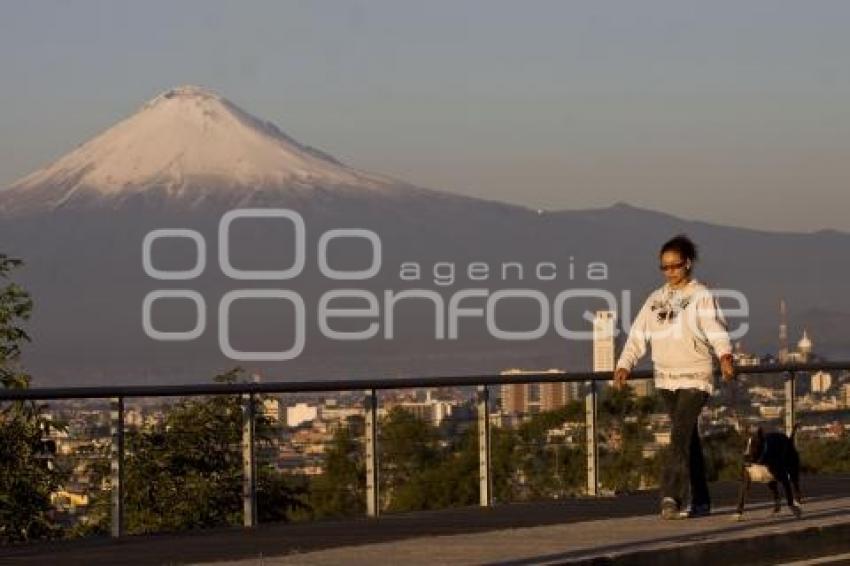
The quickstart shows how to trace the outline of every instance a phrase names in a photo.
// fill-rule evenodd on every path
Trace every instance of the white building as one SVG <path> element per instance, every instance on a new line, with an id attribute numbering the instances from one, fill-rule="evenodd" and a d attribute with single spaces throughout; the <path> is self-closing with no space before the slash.
<path id="1" fill-rule="evenodd" d="M 830 388 L 832 384 L 832 376 L 830 373 L 823 371 L 819 371 L 811 375 L 811 389 L 812 393 L 825 394 Z"/>
<path id="2" fill-rule="evenodd" d="M 280 402 L 278 398 L 271 397 L 263 399 L 262 406 L 262 410 L 263 416 L 276 424 L 280 422 L 281 418 Z"/>
<path id="3" fill-rule="evenodd" d="M 614 333 L 616 312 L 612 311 L 596 311 L 593 323 L 593 371 L 613 371 L 615 363 Z"/>
<path id="4" fill-rule="evenodd" d="M 796 363 L 805 363 L 810 361 L 813 353 L 813 343 L 807 333 L 807 330 L 804 329 L 803 335 L 797 344 L 797 348 L 794 352 L 789 352 L 787 356 L 787 362 Z"/>
<path id="5" fill-rule="evenodd" d="M 451 416 L 453 407 L 452 403 L 448 401 L 430 399 L 430 394 L 429 399 L 423 402 L 402 402 L 398 406 L 409 412 L 419 419 L 429 423 L 435 426 L 439 426 L 443 421 Z"/>
<path id="6" fill-rule="evenodd" d="M 286 408 L 286 424 L 290 427 L 296 427 L 304 423 L 315 420 L 318 416 L 318 411 L 317 407 L 309 405 L 305 403 L 298 403 L 295 405 Z"/>

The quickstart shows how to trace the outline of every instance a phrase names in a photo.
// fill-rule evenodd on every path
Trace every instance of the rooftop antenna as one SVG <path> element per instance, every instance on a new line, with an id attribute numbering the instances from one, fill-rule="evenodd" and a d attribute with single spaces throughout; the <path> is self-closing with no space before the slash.
<path id="1" fill-rule="evenodd" d="M 779 338 L 779 362 L 783 364 L 787 362 L 789 349 L 788 348 L 787 319 L 787 312 L 785 300 L 780 298 L 780 315 Z"/>

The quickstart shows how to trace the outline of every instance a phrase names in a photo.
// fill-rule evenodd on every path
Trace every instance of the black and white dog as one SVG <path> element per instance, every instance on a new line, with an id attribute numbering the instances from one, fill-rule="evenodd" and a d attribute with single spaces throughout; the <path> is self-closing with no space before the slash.
<path id="1" fill-rule="evenodd" d="M 802 512 L 799 482 L 800 462 L 799 455 L 794 443 L 797 427 L 795 426 L 790 437 L 780 432 L 765 433 L 760 426 L 748 438 L 745 452 L 738 506 L 734 517 L 737 521 L 742 519 L 744 507 L 751 483 L 766 483 L 774 496 L 774 513 L 778 513 L 782 508 L 777 484 L 782 484 L 789 508 L 797 518 L 801 517 Z"/>

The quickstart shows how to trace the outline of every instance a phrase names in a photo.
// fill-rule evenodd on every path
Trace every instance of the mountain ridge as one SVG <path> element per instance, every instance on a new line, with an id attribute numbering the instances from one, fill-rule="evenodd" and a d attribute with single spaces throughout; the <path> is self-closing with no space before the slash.
<path id="1" fill-rule="evenodd" d="M 373 231 L 382 240 L 383 267 L 376 276 L 357 285 L 381 298 L 385 290 L 428 289 L 448 299 L 459 288 L 533 288 L 551 299 L 566 289 L 592 285 L 618 296 L 626 290 L 634 294 L 634 301 L 617 305 L 623 318 L 648 291 L 658 286 L 657 248 L 668 237 L 684 231 L 695 239 L 703 254 L 696 277 L 725 288 L 737 288 L 749 298 L 752 328 L 744 342 L 759 353 L 776 345 L 778 299 L 785 298 L 792 313 L 850 312 L 850 303 L 844 283 L 850 275 L 850 235 L 831 230 L 812 233 L 772 232 L 717 225 L 622 203 L 602 208 L 547 211 L 426 188 L 358 170 L 294 140 L 256 117 L 235 139 L 196 104 L 198 92 L 171 89 L 145 111 L 158 112 L 171 103 L 188 101 L 192 122 L 158 118 L 156 136 L 177 136 L 188 126 L 192 151 L 207 157 L 212 135 L 216 149 L 243 139 L 259 143 L 271 160 L 254 163 L 276 171 L 284 148 L 283 174 L 306 163 L 318 166 L 312 177 L 273 179 L 264 186 L 224 181 L 199 167 L 209 161 L 184 161 L 165 172 L 185 174 L 96 189 L 83 182 L 87 175 L 125 166 L 151 139 L 131 136 L 96 153 L 109 163 L 72 159 L 64 177 L 47 174 L 64 156 L 0 194 L 0 250 L 27 262 L 14 278 L 32 293 L 36 306 L 29 327 L 34 340 L 24 353 L 24 362 L 43 383 L 187 382 L 201 380 L 241 363 L 224 357 L 217 342 L 215 305 L 223 294 L 243 285 L 285 287 L 301 294 L 307 305 L 316 305 L 322 293 L 337 284 L 320 274 L 313 256 L 320 235 L 330 229 L 359 227 Z M 292 377 L 497 372 L 505 367 L 588 369 L 590 345 L 564 339 L 551 330 L 540 340 L 506 343 L 488 335 L 480 320 L 464 321 L 458 341 L 434 339 L 434 312 L 425 305 L 407 305 L 398 319 L 398 337 L 351 343 L 324 341 L 314 320 L 309 321 L 304 355 L 287 363 L 248 366 L 262 373 Z M 240 208 L 283 207 L 301 214 L 307 228 L 308 266 L 297 279 L 264 283 L 235 281 L 224 276 L 216 264 L 217 227 L 224 211 Z M 142 331 L 141 304 L 150 290 L 172 286 L 195 290 L 208 300 L 210 325 L 195 342 L 154 342 Z M 175 283 L 155 280 L 142 270 L 142 241 L 153 229 L 188 228 L 201 234 L 209 244 L 207 271 L 194 280 Z M 247 222 L 233 228 L 231 251 L 241 269 L 272 269 L 289 260 L 287 226 Z M 274 351 L 291 338 L 271 309 L 245 304 L 246 313 L 234 315 L 233 337 L 245 349 Z M 850 339 L 840 330 L 847 318 L 814 313 L 809 330 L 817 344 L 829 345 L 826 354 L 850 356 Z M 176 239 L 155 249 L 157 268 L 179 270 L 195 264 L 194 247 Z M 157 329 L 193 328 L 192 311 L 179 302 L 158 307 L 154 315 Z M 354 242 L 334 243 L 333 265 L 356 270 L 369 262 L 368 254 Z M 534 308 L 507 304 L 498 311 L 505 327 L 534 328 Z M 590 261 L 606 262 L 610 276 L 602 282 L 587 281 L 580 271 Z M 474 281 L 465 274 L 466 265 L 486 261 L 497 275 L 486 281 Z M 400 279 L 398 266 L 412 260 L 422 265 L 426 276 L 413 282 Z M 543 261 L 559 265 L 559 278 L 550 282 L 535 277 L 533 268 Z M 441 287 L 430 270 L 459 265 L 456 282 Z M 563 315 L 574 325 L 582 325 L 581 308 L 600 308 L 598 303 L 574 304 Z M 240 121 L 219 99 L 201 97 L 219 117 Z M 526 276 L 501 277 L 499 267 L 504 261 L 523 265 Z M 164 157 L 145 171 L 160 171 L 170 160 Z M 228 173 L 224 160 L 212 164 Z M 576 278 L 569 272 L 573 263 L 578 265 Z M 41 170 L 44 180 L 32 181 Z"/>

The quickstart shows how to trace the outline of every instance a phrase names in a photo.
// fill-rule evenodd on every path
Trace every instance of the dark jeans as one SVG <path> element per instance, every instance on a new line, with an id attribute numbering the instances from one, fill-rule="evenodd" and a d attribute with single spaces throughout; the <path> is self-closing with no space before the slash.
<path id="1" fill-rule="evenodd" d="M 689 501 L 688 495 L 690 490 L 690 503 L 694 505 L 711 504 L 705 473 L 705 466 L 697 424 L 698 418 L 702 408 L 709 399 L 709 393 L 696 389 L 682 389 L 674 390 L 658 389 L 664 401 L 671 419 L 671 447 L 670 458 L 664 468 L 661 481 L 661 497 L 672 497 L 682 506 Z"/>

